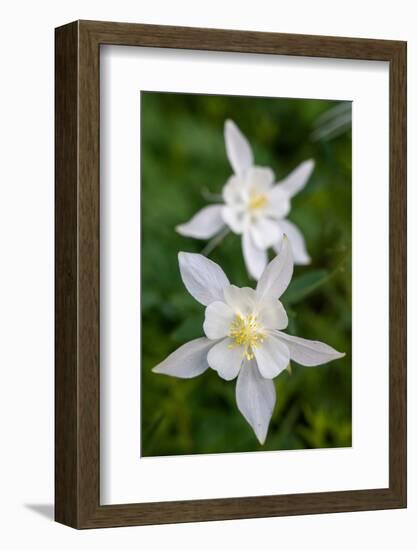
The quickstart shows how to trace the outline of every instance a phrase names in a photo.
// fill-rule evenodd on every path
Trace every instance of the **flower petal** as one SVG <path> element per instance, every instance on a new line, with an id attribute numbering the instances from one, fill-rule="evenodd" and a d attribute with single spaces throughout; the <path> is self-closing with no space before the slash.
<path id="1" fill-rule="evenodd" d="M 287 192 L 286 193 L 278 183 L 267 193 L 267 199 L 268 201 L 265 208 L 265 214 L 276 219 L 282 220 L 281 219 L 288 215 L 291 207 L 290 198 Z"/>
<path id="2" fill-rule="evenodd" d="M 246 171 L 253 163 L 253 156 L 251 148 L 247 140 L 233 121 L 227 120 L 225 123 L 225 143 L 227 155 L 230 163 L 236 175 L 243 175 Z"/>
<path id="3" fill-rule="evenodd" d="M 222 196 L 225 203 L 231 206 L 243 206 L 247 203 L 249 195 L 249 191 L 245 179 L 236 175 L 232 175 L 228 180 L 224 186 L 222 192 Z"/>
<path id="4" fill-rule="evenodd" d="M 314 168 L 315 162 L 311 159 L 303 162 L 290 173 L 285 179 L 278 182 L 279 187 L 283 190 L 291 197 L 298 193 L 306 184 Z"/>
<path id="5" fill-rule="evenodd" d="M 152 369 L 153 372 L 181 378 L 193 378 L 203 373 L 209 366 L 207 360 L 207 355 L 209 351 L 216 343 L 203 337 L 191 341 L 185 344 L 170 354 L 167 358 Z"/>
<path id="6" fill-rule="evenodd" d="M 260 323 L 267 329 L 274 329 L 281 330 L 287 327 L 288 323 L 288 318 L 285 310 L 282 304 L 279 300 L 272 300 L 268 299 L 263 301 L 258 304 L 256 310 L 259 316 Z"/>
<path id="7" fill-rule="evenodd" d="M 287 236 L 290 242 L 293 254 L 294 263 L 298 265 L 306 265 L 310 263 L 311 259 L 307 251 L 304 238 L 300 230 L 293 223 L 288 220 L 280 220 L 280 225 L 282 230 Z M 281 241 L 273 247 L 278 254 L 281 247 Z"/>
<path id="8" fill-rule="evenodd" d="M 220 231 L 224 225 L 222 214 L 223 205 L 211 205 L 205 207 L 194 215 L 189 222 L 177 226 L 176 230 L 179 234 L 200 239 L 206 239 L 211 237 Z"/>
<path id="9" fill-rule="evenodd" d="M 244 347 L 237 345 L 229 338 L 226 338 L 215 345 L 210 350 L 207 356 L 207 361 L 210 367 L 218 372 L 219 376 L 226 380 L 233 380 L 238 374 L 242 364 L 244 356 Z"/>
<path id="10" fill-rule="evenodd" d="M 246 173 L 245 179 L 247 186 L 251 191 L 255 191 L 258 193 L 264 193 L 268 191 L 271 187 L 275 179 L 274 173 L 272 169 L 268 167 L 255 166 L 251 166 Z"/>
<path id="11" fill-rule="evenodd" d="M 230 307 L 234 314 L 240 314 L 244 316 L 250 315 L 253 311 L 255 306 L 256 294 L 255 290 L 251 288 L 247 287 L 240 288 L 232 285 L 224 289 L 224 298 L 226 302 Z"/>
<path id="12" fill-rule="evenodd" d="M 219 339 L 225 337 L 229 334 L 231 325 L 235 314 L 234 313 L 230 306 L 222 301 L 215 301 L 208 305 L 205 311 L 205 320 L 203 325 L 203 329 L 208 339 Z"/>
<path id="13" fill-rule="evenodd" d="M 266 250 L 259 248 L 254 244 L 250 231 L 248 230 L 243 232 L 242 239 L 242 250 L 245 263 L 248 273 L 256 280 L 258 280 L 266 268 L 267 262 L 267 255 Z"/>
<path id="14" fill-rule="evenodd" d="M 215 301 L 223 301 L 223 292 L 224 288 L 230 285 L 229 280 L 221 268 L 217 264 L 205 257 L 199 254 L 180 252 L 178 255 L 180 271 L 182 280 L 189 293 L 199 302 L 206 306 Z"/>
<path id="15" fill-rule="evenodd" d="M 270 420 L 275 406 L 276 396 L 274 382 L 261 376 L 255 360 L 249 361 L 245 361 L 240 371 L 236 386 L 236 399 L 239 410 L 254 431 L 261 445 L 265 442 Z"/>
<path id="16" fill-rule="evenodd" d="M 268 331 L 264 339 L 263 343 L 253 349 L 260 373 L 265 378 L 274 378 L 287 368 L 290 361 L 290 353 L 288 348 L 284 342 L 277 336 L 271 332 Z"/>
<path id="17" fill-rule="evenodd" d="M 275 244 L 281 239 L 283 234 L 277 221 L 264 217 L 259 217 L 251 222 L 250 229 L 254 244 L 259 248 L 266 249 Z"/>
<path id="18" fill-rule="evenodd" d="M 240 209 L 229 206 L 223 206 L 221 214 L 224 223 L 227 224 L 232 231 L 237 234 L 242 234 L 245 224 L 245 216 L 244 212 Z"/>
<path id="19" fill-rule="evenodd" d="M 292 277 L 293 271 L 293 261 L 291 247 L 288 242 L 288 238 L 284 235 L 280 252 L 268 265 L 264 271 L 257 285 L 258 300 L 260 300 L 267 296 L 270 296 L 278 299 L 286 289 Z"/>
<path id="20" fill-rule="evenodd" d="M 317 366 L 344 357 L 346 353 L 340 353 L 330 346 L 322 342 L 310 340 L 286 334 L 281 332 L 277 332 L 278 337 L 285 342 L 289 349 L 291 359 L 304 366 Z"/>

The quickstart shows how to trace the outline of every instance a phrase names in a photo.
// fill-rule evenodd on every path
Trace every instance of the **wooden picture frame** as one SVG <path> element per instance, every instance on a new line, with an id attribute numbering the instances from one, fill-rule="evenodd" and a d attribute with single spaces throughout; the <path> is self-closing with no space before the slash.
<path id="1" fill-rule="evenodd" d="M 55 414 L 56 484 L 55 517 L 57 521 L 75 528 L 93 528 L 275 516 L 400 508 L 406 507 L 406 42 L 206 29 L 85 21 L 77 21 L 56 29 L 56 327 Z M 380 489 L 167 502 L 114 505 L 100 505 L 99 488 L 100 403 L 99 308 L 99 200 L 99 47 L 105 44 L 216 51 L 381 61 L 389 62 L 390 101 L 390 190 L 389 345 L 389 488 Z"/>

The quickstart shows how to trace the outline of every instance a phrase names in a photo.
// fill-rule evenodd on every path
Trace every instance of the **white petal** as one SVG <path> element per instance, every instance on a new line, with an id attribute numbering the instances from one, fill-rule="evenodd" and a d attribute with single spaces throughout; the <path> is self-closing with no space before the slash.
<path id="1" fill-rule="evenodd" d="M 250 231 L 243 231 L 242 240 L 242 245 L 243 255 L 246 267 L 248 272 L 254 279 L 258 280 L 264 271 L 267 264 L 267 254 L 266 250 L 259 248 L 254 244 Z"/>
<path id="2" fill-rule="evenodd" d="M 243 230 L 245 223 L 245 216 L 243 211 L 237 208 L 229 206 L 224 206 L 221 213 L 222 217 L 224 223 L 229 226 L 232 231 L 237 234 L 241 234 Z"/>
<path id="3" fill-rule="evenodd" d="M 222 301 L 215 301 L 208 305 L 205 311 L 205 320 L 203 325 L 203 329 L 206 335 L 210 339 L 219 339 L 225 337 L 229 334 L 232 321 L 235 315 L 231 307 Z"/>
<path id="4" fill-rule="evenodd" d="M 270 332 L 266 333 L 263 343 L 253 349 L 260 373 L 265 378 L 274 378 L 287 368 L 290 361 L 290 353 L 288 348 L 284 342 L 277 336 Z"/>
<path id="5" fill-rule="evenodd" d="M 289 194 L 283 190 L 279 184 L 276 184 L 267 194 L 267 199 L 268 201 L 265 208 L 265 214 L 279 220 L 287 216 L 289 212 L 291 207 Z"/>
<path id="6" fill-rule="evenodd" d="M 230 338 L 226 338 L 215 345 L 210 350 L 207 356 L 207 360 L 210 367 L 218 372 L 219 376 L 226 380 L 233 380 L 238 374 L 242 364 L 244 356 L 244 347 L 235 345 L 235 344 Z"/>
<path id="7" fill-rule="evenodd" d="M 254 431 L 260 443 L 264 443 L 267 435 L 269 424 L 275 404 L 276 398 L 275 387 L 272 380 L 266 379 L 261 376 L 255 361 L 245 361 L 240 371 L 236 386 L 236 399 L 239 410 Z"/>
<path id="8" fill-rule="evenodd" d="M 243 175 L 246 171 L 253 163 L 253 156 L 251 148 L 247 140 L 233 121 L 227 120 L 225 124 L 225 143 L 227 155 L 230 163 L 236 175 Z"/>
<path id="9" fill-rule="evenodd" d="M 264 193 L 268 191 L 272 185 L 274 181 L 275 177 L 274 173 L 272 169 L 268 167 L 253 166 L 248 169 L 246 174 L 245 179 L 247 186 L 250 190 L 255 191 L 259 193 Z"/>
<path id="10" fill-rule="evenodd" d="M 252 221 L 250 228 L 251 234 L 255 245 L 259 248 L 266 249 L 277 243 L 281 239 L 283 234 L 277 221 L 270 219 L 266 217 L 261 217 L 257 219 Z"/>
<path id="11" fill-rule="evenodd" d="M 211 237 L 220 231 L 224 227 L 224 223 L 222 215 L 222 205 L 211 205 L 202 209 L 193 216 L 189 222 L 177 226 L 176 229 L 180 235 L 193 237 L 199 239 L 206 239 Z"/>
<path id="12" fill-rule="evenodd" d="M 178 255 L 180 271 L 183 282 L 188 291 L 197 301 L 206 306 L 215 301 L 223 301 L 223 292 L 224 288 L 230 285 L 227 277 L 223 271 L 217 264 L 205 257 L 199 254 L 180 252 Z"/>
<path id="13" fill-rule="evenodd" d="M 341 353 L 324 343 L 293 336 L 279 332 L 277 333 L 279 337 L 285 342 L 289 349 L 291 359 L 304 366 L 317 366 L 344 357 L 346 353 Z"/>
<path id="14" fill-rule="evenodd" d="M 225 203 L 231 206 L 241 205 L 239 206 L 245 205 L 248 199 L 249 195 L 247 184 L 245 179 L 236 175 L 232 175 L 228 180 L 224 186 L 222 192 L 222 196 Z"/>
<path id="15" fill-rule="evenodd" d="M 293 270 L 293 261 L 291 247 L 288 242 L 288 238 L 284 236 L 282 240 L 282 246 L 279 253 L 268 265 L 264 271 L 258 283 L 257 287 L 258 299 L 260 300 L 267 296 L 273 297 L 277 299 L 283 294 L 292 278 Z"/>
<path id="16" fill-rule="evenodd" d="M 294 196 L 297 193 L 304 188 L 314 168 L 315 162 L 311 159 L 301 163 L 298 167 L 293 170 L 286 178 L 278 183 L 281 189 L 285 191 L 290 197 Z"/>
<path id="17" fill-rule="evenodd" d="M 265 328 L 269 329 L 273 329 L 282 330 L 286 328 L 288 324 L 288 318 L 285 310 L 282 304 L 279 300 L 273 300 L 267 299 L 258 304 L 256 310 L 259 316 L 259 321 Z"/>
<path id="18" fill-rule="evenodd" d="M 153 372 L 181 378 L 193 378 L 203 373 L 209 366 L 207 360 L 207 354 L 214 344 L 216 343 L 203 337 L 191 341 L 185 344 L 169 355 L 167 358 L 152 369 Z"/>
<path id="19" fill-rule="evenodd" d="M 230 307 L 234 314 L 240 314 L 246 316 L 251 314 L 254 310 L 256 297 L 256 293 L 254 289 L 247 287 L 240 288 L 233 285 L 229 285 L 231 286 L 225 288 L 224 293 L 224 298 L 226 302 Z"/>
<path id="20" fill-rule="evenodd" d="M 288 220 L 280 220 L 280 225 L 282 230 L 287 236 L 290 242 L 293 254 L 294 262 L 297 265 L 306 265 L 310 263 L 311 259 L 307 251 L 304 238 L 300 230 L 293 223 Z M 278 254 L 281 247 L 281 241 L 273 247 Z"/>

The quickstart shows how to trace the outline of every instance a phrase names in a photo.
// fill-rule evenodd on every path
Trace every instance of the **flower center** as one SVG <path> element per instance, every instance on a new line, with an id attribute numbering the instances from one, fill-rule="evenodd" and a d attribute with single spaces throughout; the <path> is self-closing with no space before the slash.
<path id="1" fill-rule="evenodd" d="M 248 361 L 254 357 L 253 350 L 264 342 L 265 335 L 262 331 L 262 328 L 255 315 L 242 316 L 241 314 L 237 314 L 232 321 L 230 328 L 229 337 L 234 341 L 229 347 L 244 346 L 245 350 L 244 353 Z"/>
<path id="2" fill-rule="evenodd" d="M 268 201 L 266 195 L 264 194 L 259 193 L 255 192 L 251 192 L 250 194 L 249 201 L 248 205 L 250 210 L 257 210 L 265 207 Z"/>

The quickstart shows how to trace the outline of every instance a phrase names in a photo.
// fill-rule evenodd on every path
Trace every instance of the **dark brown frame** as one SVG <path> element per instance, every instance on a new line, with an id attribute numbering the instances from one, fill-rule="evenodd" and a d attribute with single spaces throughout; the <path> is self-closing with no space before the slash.
<path id="1" fill-rule="evenodd" d="M 406 507 L 406 42 L 191 28 L 103 22 L 77 21 L 56 29 L 56 311 L 56 424 L 55 521 L 77 528 L 90 528 L 290 515 L 397 508 Z M 335 492 L 118 505 L 100 505 L 99 494 L 99 362 L 99 51 L 102 44 L 109 44 L 282 55 L 388 61 L 390 77 L 390 304 L 389 427 L 389 488 Z"/>

